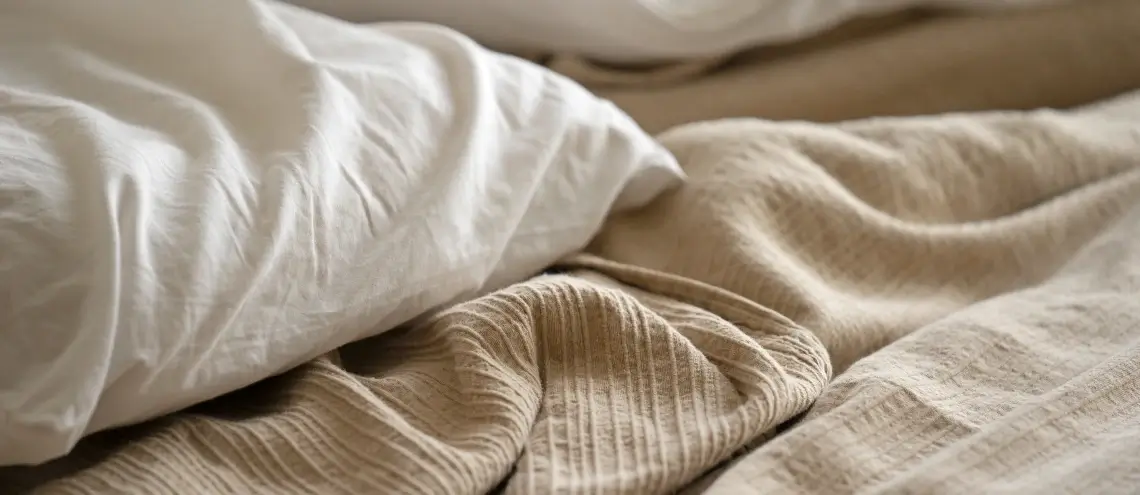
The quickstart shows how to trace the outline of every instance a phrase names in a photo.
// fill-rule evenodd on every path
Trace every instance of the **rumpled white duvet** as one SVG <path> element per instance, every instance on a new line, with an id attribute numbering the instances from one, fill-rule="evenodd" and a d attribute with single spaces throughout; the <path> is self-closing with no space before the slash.
<path id="1" fill-rule="evenodd" d="M 387 330 L 443 304 L 524 278 L 586 243 L 611 209 L 639 206 L 682 178 L 673 158 L 617 109 L 557 75 L 518 59 L 492 54 L 452 31 L 426 25 L 353 26 L 296 8 L 253 0 L 40 0 L 0 3 L 0 360 L 0 465 L 38 463 L 64 454 L 85 434 L 156 416 L 234 390 L 357 339 Z"/>

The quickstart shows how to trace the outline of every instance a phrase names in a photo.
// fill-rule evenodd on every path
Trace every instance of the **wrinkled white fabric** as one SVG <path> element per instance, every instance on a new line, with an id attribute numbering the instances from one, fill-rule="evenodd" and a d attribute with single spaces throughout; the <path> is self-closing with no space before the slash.
<path id="1" fill-rule="evenodd" d="M 381 332 L 454 300 L 525 278 L 586 243 L 611 209 L 639 206 L 682 177 L 674 159 L 619 110 L 544 68 L 484 50 L 453 31 L 426 25 L 354 26 L 294 7 L 248 0 L 39 0 L 0 3 L 0 328 L 0 465 L 36 463 L 65 454 L 84 434 L 153 417 L 250 384 L 353 340 Z"/>
<path id="2" fill-rule="evenodd" d="M 1072 0 L 576 0 L 286 0 L 292 3 L 357 22 L 392 21 L 422 21 L 447 25 L 497 49 L 521 52 L 550 52 L 577 55 L 613 62 L 638 62 L 722 56 L 742 49 L 799 40 L 858 17 L 883 14 L 919 7 L 934 7 L 969 10 L 990 10 L 1044 6 Z"/>

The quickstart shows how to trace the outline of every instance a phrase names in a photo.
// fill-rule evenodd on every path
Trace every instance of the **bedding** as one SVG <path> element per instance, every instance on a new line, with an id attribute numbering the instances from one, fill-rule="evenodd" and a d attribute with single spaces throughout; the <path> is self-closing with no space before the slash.
<path id="1" fill-rule="evenodd" d="M 1127 99 L 1080 112 L 1036 111 L 870 119 L 831 125 L 746 119 L 691 124 L 659 136 L 687 173 L 688 183 L 640 208 L 613 215 L 584 252 L 566 257 L 548 273 L 442 310 L 425 320 L 346 347 L 251 387 L 145 425 L 88 437 L 70 456 L 38 467 L 0 469 L 0 485 L 56 493 L 665 493 L 681 488 L 742 449 L 756 449 L 712 482 L 711 493 L 921 493 L 966 487 L 1091 490 L 1138 474 L 1128 455 L 1140 430 L 1131 411 L 1139 397 L 1135 350 L 1140 282 L 1140 115 L 1119 111 L 1140 99 L 1138 92 Z"/>
<path id="2" fill-rule="evenodd" d="M 389 330 L 428 311 L 523 280 L 586 244 L 609 212 L 641 205 L 682 178 L 673 157 L 618 109 L 561 76 L 522 60 L 490 52 L 451 30 L 427 25 L 354 26 L 287 5 L 257 1 L 49 0 L 0 4 L 0 298 L 0 465 L 38 463 L 66 454 L 82 435 L 155 417 L 252 384 L 355 340 Z"/>
<path id="3" fill-rule="evenodd" d="M 794 429 L 706 479 L 694 493 L 721 494 L 778 493 L 1133 493 L 1140 473 L 1134 454 L 1140 446 L 1137 406 L 1140 402 L 1140 298 L 1140 208 L 1134 207 L 1087 244 L 1042 283 L 1004 294 L 952 313 L 859 362 L 833 380 Z M 1077 110 L 1100 119 L 1140 122 L 1140 91 Z"/>
<path id="4" fill-rule="evenodd" d="M 639 63 L 720 56 L 753 47 L 770 45 L 803 39 L 853 19 L 924 7 L 972 11 L 998 11 L 1060 4 L 1066 0 L 699 0 L 674 1 L 654 0 L 579 0 L 574 2 L 522 0 L 486 0 L 479 2 L 460 0 L 288 0 L 295 4 L 357 22 L 398 21 L 428 22 L 450 26 L 498 50 L 577 55 L 612 62 Z"/>
<path id="5" fill-rule="evenodd" d="M 1140 2 L 1129 0 L 1086 0 L 1062 3 L 1048 9 L 1024 9 L 998 14 L 974 15 L 907 12 L 865 19 L 795 43 L 749 50 L 728 59 L 718 58 L 663 65 L 650 69 L 636 65 L 600 64 L 581 57 L 562 55 L 545 60 L 549 67 L 582 83 L 597 94 L 616 103 L 650 133 L 658 133 L 677 125 L 719 118 L 756 117 L 778 120 L 838 121 L 876 115 L 913 115 L 943 112 L 1072 107 L 1140 87 Z"/>
<path id="6" fill-rule="evenodd" d="M 1140 470 L 1135 453 L 1140 449 L 1140 238 L 1140 208 L 1133 208 L 1065 263 L 1060 270 L 1039 285 L 1015 291 L 966 308 L 929 325 L 851 367 L 829 384 L 806 416 L 795 428 L 743 458 L 712 483 L 706 494 L 903 493 L 1135 493 Z"/>

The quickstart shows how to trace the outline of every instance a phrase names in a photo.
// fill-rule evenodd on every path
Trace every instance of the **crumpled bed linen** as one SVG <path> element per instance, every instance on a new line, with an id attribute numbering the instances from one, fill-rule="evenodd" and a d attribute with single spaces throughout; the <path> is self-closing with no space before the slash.
<path id="1" fill-rule="evenodd" d="M 42 462 L 66 454 L 83 435 L 160 416 L 273 376 L 351 341 L 382 333 L 432 310 L 523 280 L 567 254 L 582 249 L 611 211 L 640 206 L 682 179 L 674 158 L 621 111 L 565 78 L 522 60 L 488 51 L 454 31 L 428 25 L 356 26 L 284 4 L 254 0 L 39 0 L 0 3 L 0 300 L 0 465 Z"/>
<path id="2" fill-rule="evenodd" d="M 1140 119 L 1089 112 L 1040 111 L 861 120 L 835 125 L 732 120 L 683 126 L 660 136 L 689 176 L 689 182 L 646 206 L 611 218 L 585 253 L 569 257 L 548 273 L 444 310 L 413 326 L 348 346 L 260 384 L 145 425 L 93 436 L 66 458 L 37 468 L 0 469 L 0 483 L 47 493 L 630 493 L 667 493 L 685 486 L 744 448 L 757 449 L 712 484 L 712 493 L 908 493 L 983 488 L 1111 490 L 1139 472 L 1124 453 L 1136 450 L 1137 357 L 1136 293 L 1140 290 Z M 778 437 L 781 427 L 806 413 L 806 418 Z"/>

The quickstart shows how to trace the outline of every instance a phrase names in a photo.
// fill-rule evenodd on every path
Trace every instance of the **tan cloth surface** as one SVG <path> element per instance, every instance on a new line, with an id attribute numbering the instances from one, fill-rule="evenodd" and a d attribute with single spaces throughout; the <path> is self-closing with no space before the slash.
<path id="1" fill-rule="evenodd" d="M 254 494 L 467 493 L 665 493 L 682 487 L 742 448 L 762 442 L 821 397 L 808 422 L 767 444 L 715 481 L 714 493 L 740 491 L 841 493 L 876 485 L 909 492 L 977 483 L 1017 488 L 1067 482 L 1072 488 L 1140 473 L 1108 439 L 1136 448 L 1135 380 L 1136 292 L 1140 290 L 1140 219 L 1125 214 L 1140 207 L 1140 121 L 1042 112 L 862 121 L 835 126 L 751 121 L 708 123 L 675 130 L 662 137 L 691 175 L 692 182 L 641 211 L 611 220 L 588 254 L 566 261 L 564 273 L 549 274 L 447 310 L 416 328 L 359 343 L 280 377 L 155 423 L 90 438 L 69 458 L 37 468 L 0 470 L 0 494 L 38 487 L 40 493 Z M 898 345 L 856 366 L 828 388 L 825 383 L 837 372 L 895 340 Z M 1027 477 L 1003 486 L 1001 465 Z M 1081 477 L 1057 478 L 1080 467 L 1093 469 Z"/>
<path id="2" fill-rule="evenodd" d="M 976 303 L 926 326 L 857 363 L 830 383 L 809 413 L 792 430 L 690 487 L 696 493 L 735 495 L 754 493 L 1111 493 L 1132 494 L 1140 485 L 1140 344 L 1140 208 L 1132 207 L 1126 216 L 1097 236 L 1045 282 Z M 1140 122 L 1140 93 L 1133 93 L 1079 109 L 1083 115 Z"/>
<path id="3" fill-rule="evenodd" d="M 983 493 L 1108 493 L 1133 494 L 1140 490 L 1140 307 L 1140 209 L 1134 209 L 1130 215 L 1091 244 L 1044 284 L 977 304 L 937 322 L 858 363 L 831 384 L 806 419 L 789 432 L 743 458 L 718 479 L 706 494 Z"/>
<path id="4" fill-rule="evenodd" d="M 599 69 L 577 60 L 553 59 L 550 66 L 573 77 L 618 104 L 650 132 L 663 131 L 675 125 L 728 117 L 752 117 L 836 121 L 874 115 L 913 115 L 939 112 L 1074 106 L 1140 86 L 1140 2 L 1133 0 L 1078 0 L 1059 7 L 989 16 L 937 16 L 905 14 L 858 22 L 818 38 L 783 47 L 761 49 L 741 56 L 723 68 L 718 61 L 696 62 L 645 72 Z"/>
<path id="5" fill-rule="evenodd" d="M 611 222 L 593 250 L 605 256 L 708 281 L 761 303 L 813 331 L 827 347 L 838 375 L 804 422 L 735 463 L 706 493 L 1057 493 L 1133 492 L 1140 468 L 1133 457 L 1117 457 L 1108 465 L 1100 459 L 1140 450 L 1140 422 L 1123 418 L 1140 403 L 1140 324 L 1140 172 L 1135 155 L 1100 154 L 1085 146 L 1095 142 L 1140 145 L 1140 118 L 1114 132 L 1092 122 L 1066 121 L 1038 112 L 1034 126 L 1011 117 L 966 117 L 849 123 L 832 130 L 814 125 L 721 123 L 687 127 L 662 137 L 689 164 L 704 164 L 703 156 L 728 157 L 706 172 L 689 165 L 695 184 L 644 212 Z M 733 247 L 729 263 L 693 264 L 687 256 L 703 243 Z M 1132 216 L 1118 222 L 1072 222 L 1074 217 L 1106 219 L 1124 207 Z M 720 213 L 705 218 L 691 213 L 692 204 L 713 204 Z M 1097 230 L 1106 232 L 1094 248 L 1082 247 Z M 989 297 L 1038 285 L 1042 287 L 975 304 Z M 648 255 L 636 245 L 674 246 Z M 761 141 L 732 138 L 735 133 L 769 136 Z M 876 348 L 904 337 L 919 332 L 874 355 Z M 1019 450 L 1019 457 L 1003 458 L 1001 449 Z M 870 355 L 854 369 L 840 374 L 851 363 Z M 1059 473 L 1036 478 L 1034 469 Z M 1108 112 L 1134 103 L 1124 100 Z M 1039 132 L 1047 120 L 1052 131 Z M 747 172 L 762 167 L 778 171 Z"/>

